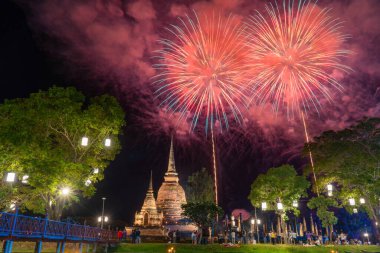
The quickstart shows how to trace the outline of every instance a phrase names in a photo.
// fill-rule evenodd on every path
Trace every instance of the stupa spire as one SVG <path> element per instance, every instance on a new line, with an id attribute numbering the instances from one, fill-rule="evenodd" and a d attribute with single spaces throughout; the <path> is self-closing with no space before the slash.
<path id="1" fill-rule="evenodd" d="M 150 180 L 149 185 L 148 192 L 153 192 L 153 188 L 152 177 L 152 169 L 151 171 Z"/>
<path id="2" fill-rule="evenodd" d="M 169 160 L 168 165 L 167 174 L 172 173 L 178 173 L 176 172 L 175 163 L 174 155 L 173 140 L 173 135 L 171 138 L 171 143 L 169 156 Z"/>

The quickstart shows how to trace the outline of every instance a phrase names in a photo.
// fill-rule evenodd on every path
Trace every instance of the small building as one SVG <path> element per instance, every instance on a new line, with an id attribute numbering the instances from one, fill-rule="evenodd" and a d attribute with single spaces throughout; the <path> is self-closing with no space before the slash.
<path id="1" fill-rule="evenodd" d="M 163 213 L 157 209 L 156 202 L 154 196 L 152 180 L 152 172 L 151 175 L 149 185 L 143 205 L 140 212 L 136 212 L 135 217 L 134 225 L 137 226 L 152 227 L 156 226 L 160 226 L 162 225 L 163 217 Z"/>

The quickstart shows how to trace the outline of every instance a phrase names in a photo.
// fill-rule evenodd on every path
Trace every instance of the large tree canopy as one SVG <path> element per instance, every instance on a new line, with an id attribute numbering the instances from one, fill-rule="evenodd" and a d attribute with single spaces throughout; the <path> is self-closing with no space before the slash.
<path id="1" fill-rule="evenodd" d="M 264 174 L 259 175 L 252 184 L 249 199 L 254 207 L 261 207 L 262 202 L 267 202 L 267 209 L 277 211 L 277 203 L 280 202 L 283 204 L 283 209 L 281 212 L 293 211 L 298 215 L 299 209 L 293 206 L 293 202 L 298 200 L 302 197 L 307 197 L 307 189 L 310 184 L 304 176 L 299 176 L 292 165 L 283 165 L 276 168 L 271 168 Z"/>
<path id="2" fill-rule="evenodd" d="M 211 227 L 214 223 L 216 219 L 217 216 L 221 217 L 223 215 L 223 211 L 222 208 L 216 205 L 212 202 L 199 202 L 197 203 L 189 203 L 182 205 L 183 210 L 184 210 L 183 214 L 200 227 Z"/>
<path id="3" fill-rule="evenodd" d="M 347 210 L 352 212 L 354 208 L 361 208 L 368 213 L 374 221 L 378 221 L 378 213 L 380 190 L 380 118 L 365 118 L 356 124 L 346 129 L 339 131 L 329 131 L 325 132 L 320 136 L 315 138 L 313 142 L 305 146 L 305 154 L 310 150 L 314 156 L 315 170 L 317 181 L 316 187 L 322 192 L 327 191 L 326 185 L 331 183 L 334 187 L 333 197 L 337 199 L 340 206 L 346 207 Z M 350 197 L 355 199 L 355 206 L 351 206 L 349 202 Z M 360 203 L 360 198 L 364 199 L 365 203 Z"/>
<path id="4" fill-rule="evenodd" d="M 93 183 L 103 178 L 103 171 L 121 149 L 118 138 L 124 123 L 124 113 L 116 99 L 108 95 L 104 95 L 87 100 L 82 93 L 71 87 L 67 88 L 54 87 L 46 91 L 31 94 L 29 98 L 8 100 L 0 105 L 0 172 L 3 177 L 9 172 L 15 172 L 19 181 L 25 175 L 29 175 L 28 184 L 14 183 L 11 189 L 3 180 L 0 192 L 12 190 L 12 194 L 0 194 L 0 203 L 7 206 L 12 201 L 17 201 L 20 206 L 37 213 L 48 212 L 50 218 L 59 218 L 65 205 L 78 196 L 91 196 L 95 190 Z M 72 194 L 65 197 L 60 193 L 64 187 L 70 187 Z M 88 146 L 81 145 L 82 137 L 88 137 Z M 106 146 L 105 141 L 108 137 L 111 141 L 111 146 Z"/>
<path id="5" fill-rule="evenodd" d="M 213 180 L 211 176 L 205 168 L 203 168 L 199 171 L 195 172 L 191 175 L 188 178 L 186 188 L 185 186 L 187 201 L 190 202 L 213 202 L 215 193 L 214 195 L 213 184 L 214 186 Z"/>

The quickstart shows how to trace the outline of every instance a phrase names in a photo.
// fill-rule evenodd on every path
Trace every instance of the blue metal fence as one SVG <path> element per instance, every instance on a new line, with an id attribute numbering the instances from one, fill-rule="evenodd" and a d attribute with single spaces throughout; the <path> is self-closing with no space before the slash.
<path id="1" fill-rule="evenodd" d="M 40 218 L 27 216 L 16 213 L 10 213 L 0 212 L 0 239 L 7 240 L 20 240 L 43 241 L 74 241 L 91 243 L 92 242 L 98 242 L 102 243 L 107 242 L 117 241 L 117 232 L 93 227 L 68 223 Z"/>

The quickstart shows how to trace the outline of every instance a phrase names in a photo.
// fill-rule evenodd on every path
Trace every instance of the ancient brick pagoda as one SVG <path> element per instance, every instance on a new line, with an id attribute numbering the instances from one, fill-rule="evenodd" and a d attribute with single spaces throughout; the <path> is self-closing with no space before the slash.
<path id="1" fill-rule="evenodd" d="M 182 217 L 183 219 L 181 205 L 186 203 L 186 198 L 184 190 L 179 183 L 178 174 L 175 167 L 174 151 L 173 146 L 173 141 L 171 141 L 169 156 L 168 168 L 165 174 L 163 183 L 158 191 L 157 202 L 155 201 L 153 193 L 152 180 L 151 179 L 148 191 L 141 211 L 136 213 L 135 218 L 135 225 L 142 226 L 158 226 L 162 224 L 176 224 Z"/>

